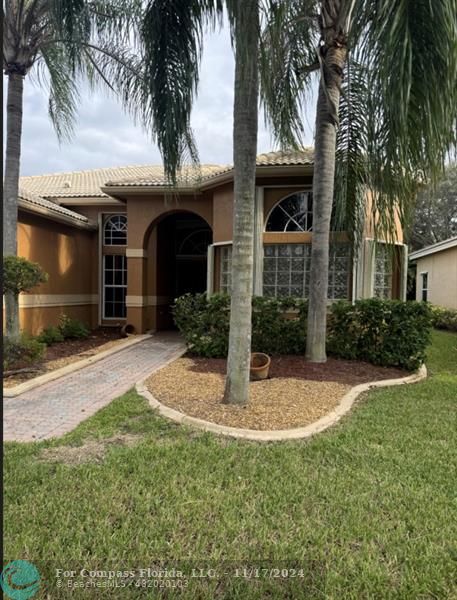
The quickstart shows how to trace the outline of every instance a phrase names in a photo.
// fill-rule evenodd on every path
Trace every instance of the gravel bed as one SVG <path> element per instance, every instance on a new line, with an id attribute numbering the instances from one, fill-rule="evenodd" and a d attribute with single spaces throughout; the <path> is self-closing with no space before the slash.
<path id="1" fill-rule="evenodd" d="M 186 356 L 175 361 L 151 376 L 147 382 L 148 389 L 159 401 L 188 415 L 228 426 L 260 430 L 289 429 L 308 425 L 330 412 L 336 407 L 347 391 L 357 384 L 376 380 L 406 376 L 406 372 L 396 369 L 388 369 L 361 362 L 330 359 L 324 364 L 309 364 L 300 356 L 289 356 L 273 357 L 269 379 L 250 383 L 250 401 L 247 407 L 228 406 L 222 403 L 226 361 L 221 359 L 205 359 Z"/>

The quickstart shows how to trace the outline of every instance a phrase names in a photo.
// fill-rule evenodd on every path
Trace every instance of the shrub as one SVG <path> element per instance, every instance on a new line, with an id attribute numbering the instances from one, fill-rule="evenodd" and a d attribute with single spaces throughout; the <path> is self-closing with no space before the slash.
<path id="1" fill-rule="evenodd" d="M 61 331 L 58 327 L 51 326 L 42 330 L 42 332 L 37 336 L 37 340 L 47 345 L 51 345 L 57 343 L 64 342 L 64 337 Z"/>
<path id="2" fill-rule="evenodd" d="M 66 315 L 61 315 L 58 328 L 62 336 L 66 339 L 83 339 L 88 337 L 90 333 L 89 329 L 81 322 L 75 319 L 72 319 Z"/>
<path id="3" fill-rule="evenodd" d="M 22 292 L 28 291 L 39 284 L 47 281 L 48 277 L 39 264 L 29 261 L 23 257 L 13 256 L 5 256 L 3 259 L 3 282 L 4 292 L 11 292 L 17 295 Z"/>
<path id="4" fill-rule="evenodd" d="M 19 361 L 23 361 L 27 363 L 33 363 L 44 356 L 46 349 L 46 344 L 42 343 L 36 338 L 31 337 L 23 333 L 20 338 L 11 340 L 12 339 L 4 338 L 3 353 L 3 363 L 4 369 L 8 369 L 10 366 Z"/>
<path id="5" fill-rule="evenodd" d="M 433 326 L 438 329 L 442 329 L 457 332 L 457 310 L 451 309 L 446 309 L 441 307 L 435 306 L 431 306 Z"/>
<path id="6" fill-rule="evenodd" d="M 377 365 L 398 367 L 413 370 L 418 368 L 425 361 L 425 350 L 430 341 L 430 333 L 432 318 L 429 306 L 422 302 L 405 302 L 394 300 L 384 300 L 373 298 L 357 301 L 353 304 L 343 301 L 332 304 L 331 311 L 328 345 L 329 352 L 343 358 L 365 360 Z"/>
<path id="7" fill-rule="evenodd" d="M 230 296 L 216 293 L 208 298 L 205 294 L 186 294 L 176 300 L 173 310 L 176 325 L 183 335 L 191 352 L 197 355 L 207 357 L 226 357 L 228 350 L 230 307 Z M 269 354 L 302 353 L 305 348 L 306 318 L 307 304 L 305 300 L 290 298 L 277 298 L 254 297 L 252 317 L 252 350 Z"/>
<path id="8" fill-rule="evenodd" d="M 228 349 L 228 339 L 230 304 L 230 296 L 222 294 L 215 294 L 208 297 L 204 294 L 191 294 L 187 293 L 176 300 L 173 309 L 173 314 L 176 325 L 184 337 L 186 344 L 194 354 L 205 357 L 226 357 Z"/>
<path id="9" fill-rule="evenodd" d="M 305 352 L 306 340 L 307 301 L 299 298 L 290 298 L 286 297 L 278 298 L 254 297 L 252 311 L 252 351 L 257 352 L 263 352 L 271 355 L 280 354 L 299 354 Z"/>

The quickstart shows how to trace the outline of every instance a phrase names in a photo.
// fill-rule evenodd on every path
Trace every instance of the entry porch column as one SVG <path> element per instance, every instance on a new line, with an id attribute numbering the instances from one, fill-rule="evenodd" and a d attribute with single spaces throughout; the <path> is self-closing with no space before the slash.
<path id="1" fill-rule="evenodd" d="M 147 261 L 147 251 L 140 248 L 129 248 L 126 250 L 127 262 L 127 296 L 126 294 L 127 324 L 133 325 L 135 329 L 135 333 L 145 333 L 147 329 L 146 320 L 146 312 L 147 298 L 146 283 Z"/>

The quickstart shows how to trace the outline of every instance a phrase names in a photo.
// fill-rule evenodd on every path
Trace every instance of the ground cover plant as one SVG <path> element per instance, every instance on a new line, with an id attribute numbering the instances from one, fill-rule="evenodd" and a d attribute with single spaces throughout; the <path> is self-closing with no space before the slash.
<path id="1" fill-rule="evenodd" d="M 457 394 L 457 336 L 451 332 L 434 332 L 428 358 L 430 378 L 418 384 L 369 392 L 337 426 L 309 441 L 265 444 L 230 440 L 178 426 L 156 416 L 144 400 L 131 390 L 60 440 L 29 444 L 9 443 L 5 444 L 5 561 L 21 557 L 35 562 L 42 573 L 42 597 L 67 598 L 69 592 L 52 586 L 55 568 L 122 568 L 147 566 L 160 559 L 170 566 L 179 560 L 198 568 L 219 566 L 223 560 L 229 570 L 237 566 L 302 567 L 303 577 L 246 579 L 231 577 L 192 579 L 184 592 L 168 590 L 165 597 L 196 598 L 290 598 L 359 600 L 363 598 L 404 599 L 456 597 L 455 574 L 457 519 L 454 476 L 457 466 L 456 398 Z M 144 598 L 145 590 L 131 589 L 76 590 L 72 597 Z M 74 458 L 75 447 L 79 449 L 77 462 Z"/>

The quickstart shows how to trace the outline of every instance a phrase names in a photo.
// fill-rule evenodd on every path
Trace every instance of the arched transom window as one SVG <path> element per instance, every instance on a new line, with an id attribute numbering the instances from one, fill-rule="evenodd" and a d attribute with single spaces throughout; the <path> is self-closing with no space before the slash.
<path id="1" fill-rule="evenodd" d="M 127 217 L 124 215 L 113 215 L 106 219 L 104 226 L 104 245 L 110 245 L 123 246 L 127 244 Z"/>
<path id="2" fill-rule="evenodd" d="M 179 244 L 177 251 L 177 256 L 206 256 L 207 254 L 208 247 L 212 242 L 212 232 L 208 229 L 202 229 L 193 231 L 187 235 Z"/>
<path id="3" fill-rule="evenodd" d="M 303 191 L 289 195 L 278 202 L 271 211 L 268 217 L 266 225 L 266 231 L 277 232 L 307 232 L 312 231 L 313 220 L 312 203 L 312 193 Z"/>

